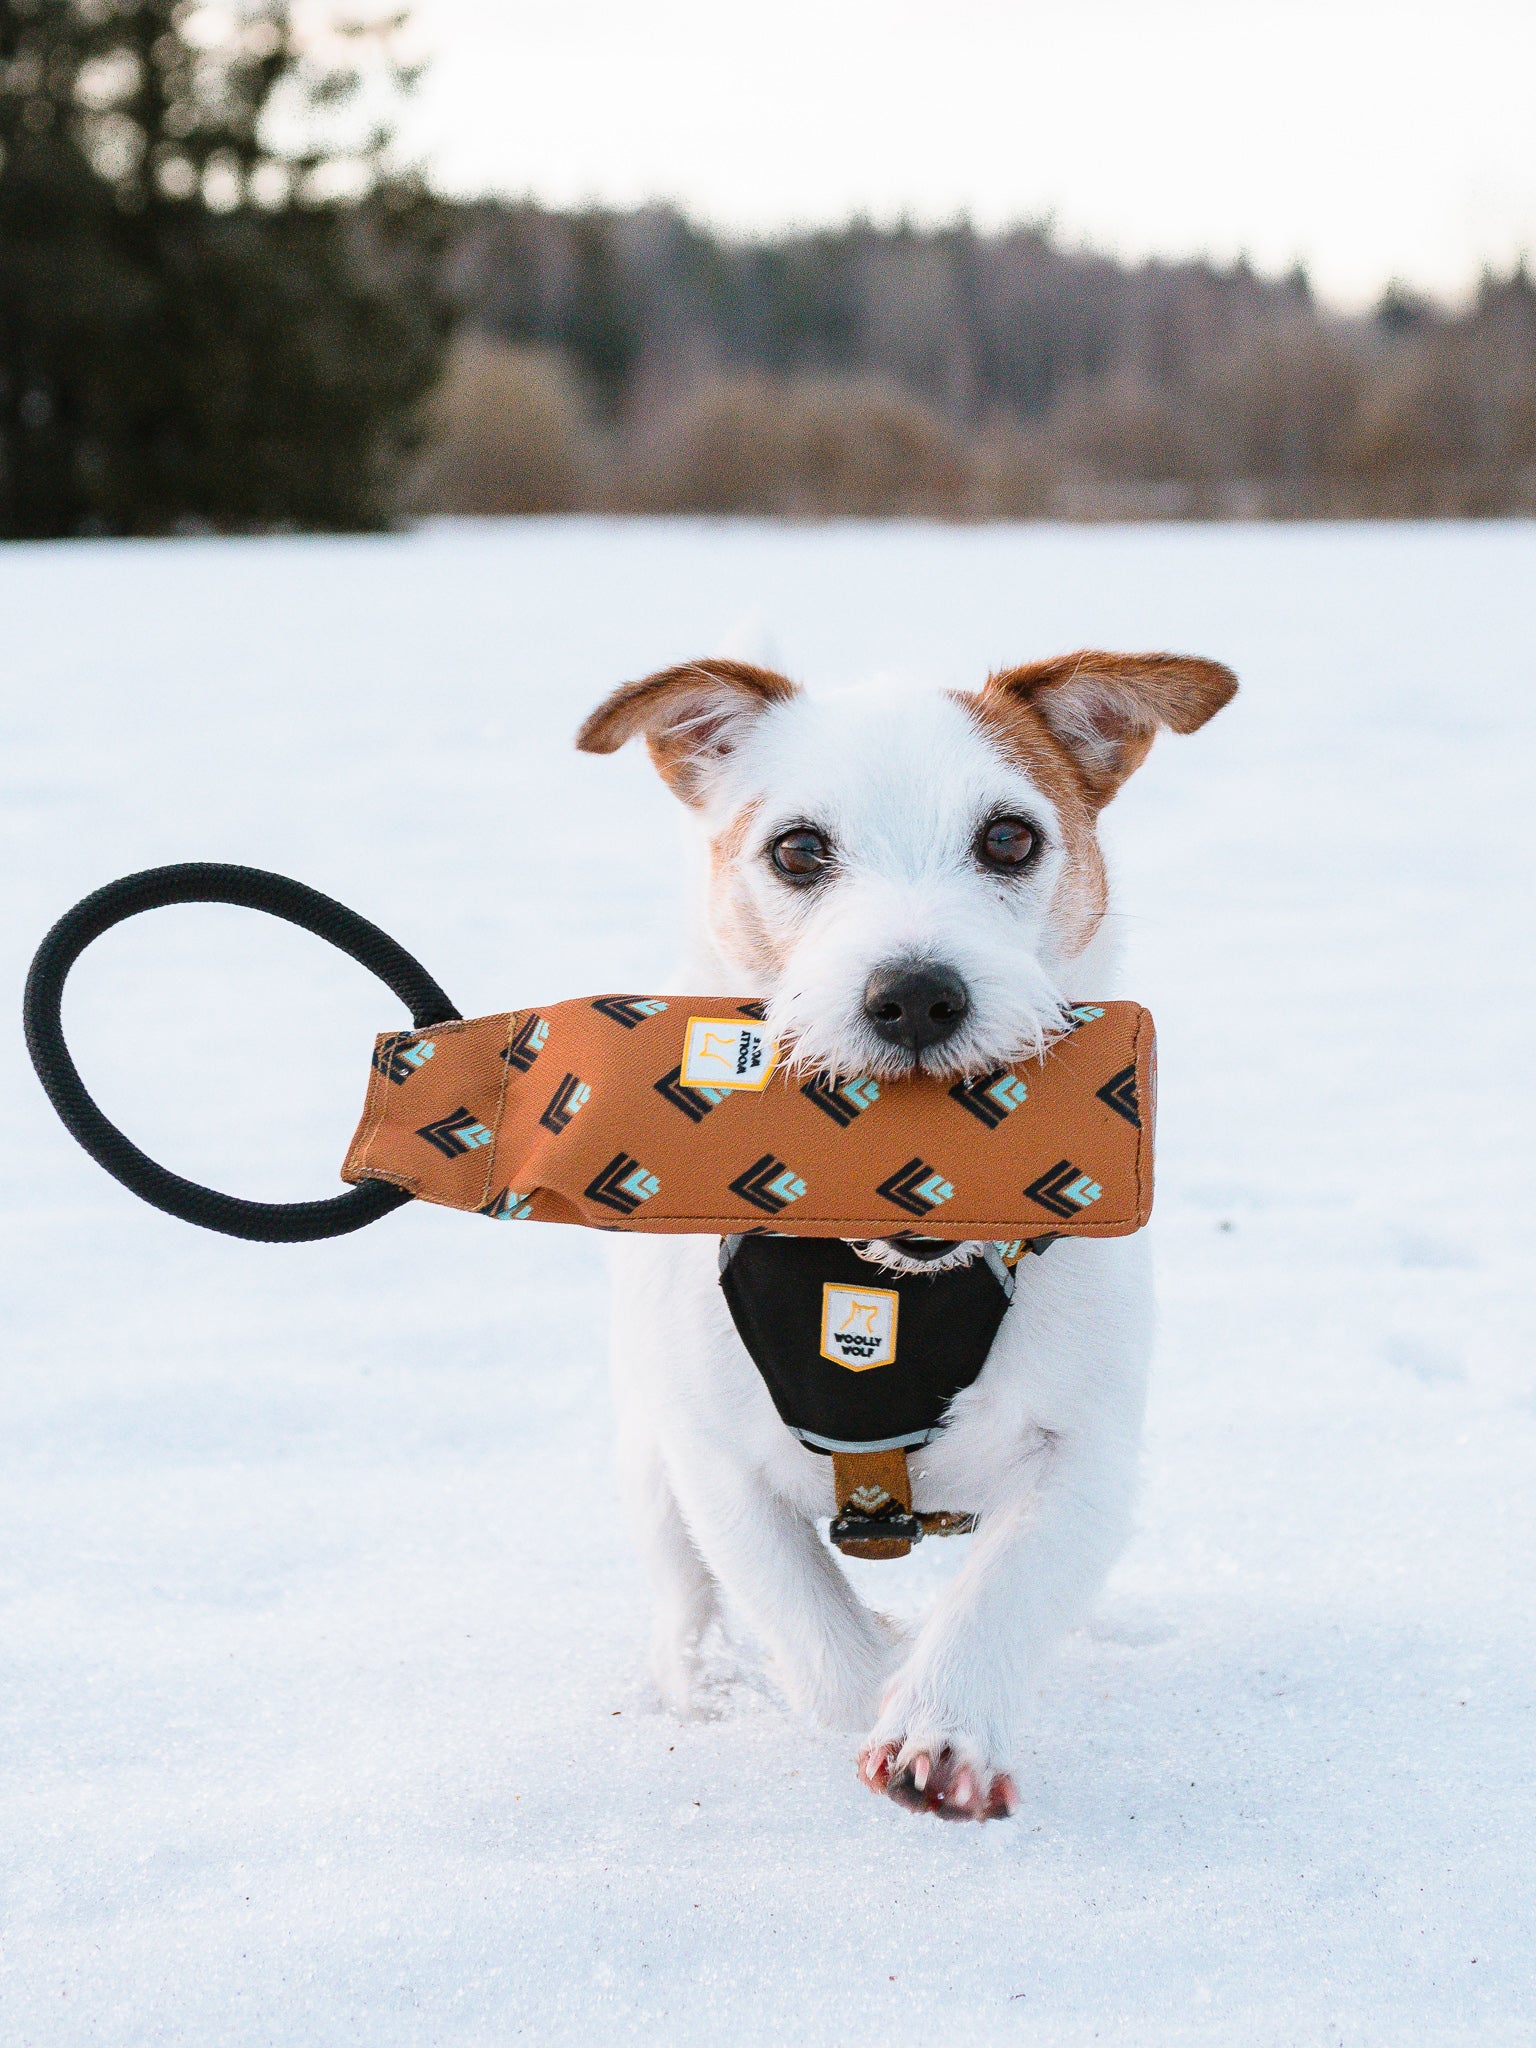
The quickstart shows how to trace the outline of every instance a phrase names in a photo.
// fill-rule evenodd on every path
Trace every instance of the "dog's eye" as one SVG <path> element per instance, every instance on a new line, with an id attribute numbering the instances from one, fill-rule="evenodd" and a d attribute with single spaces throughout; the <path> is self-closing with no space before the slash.
<path id="1" fill-rule="evenodd" d="M 993 818 L 983 829 L 977 843 L 977 855 L 983 864 L 999 871 L 1017 871 L 1027 864 L 1036 849 L 1037 837 L 1035 829 L 1024 818 L 1009 815 Z"/>
<path id="2" fill-rule="evenodd" d="M 799 883 L 816 879 L 826 870 L 832 858 L 831 847 L 826 837 L 815 828 L 797 827 L 783 833 L 771 844 L 770 855 L 773 865 L 782 876 Z"/>

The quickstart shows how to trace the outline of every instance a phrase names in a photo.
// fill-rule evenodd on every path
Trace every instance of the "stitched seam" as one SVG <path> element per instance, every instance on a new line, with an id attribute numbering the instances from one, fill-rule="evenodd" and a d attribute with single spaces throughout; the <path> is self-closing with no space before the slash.
<path id="1" fill-rule="evenodd" d="M 501 1073 L 496 1103 L 492 1120 L 493 1141 L 487 1161 L 480 1206 L 489 1201 L 497 1178 L 496 1169 L 500 1149 L 502 1121 L 507 1089 L 512 1071 L 511 1061 L 499 1057 Z M 500 1050 L 503 1054 L 510 1045 L 518 1025 L 520 1012 L 508 1012 Z"/>
<path id="2" fill-rule="evenodd" d="M 1151 1191 L 1144 1181 L 1143 1172 L 1144 1156 L 1151 1142 L 1150 1125 L 1153 1112 L 1153 1089 L 1151 1083 L 1150 1052 L 1147 1063 L 1148 1086 L 1145 1091 L 1145 1108 L 1137 1127 L 1136 1162 L 1137 1192 L 1137 1222 L 1143 1226 L 1150 1216 Z M 1133 1049 L 1138 1076 L 1142 1070 L 1142 1041 L 1150 1027 L 1150 1013 L 1143 1008 L 1138 1013 Z M 1152 1162 L 1148 1156 L 1145 1163 L 1149 1169 Z"/>
<path id="3" fill-rule="evenodd" d="M 363 1178 L 369 1163 L 368 1154 L 384 1121 L 384 1105 L 381 1088 L 384 1077 L 377 1063 L 378 1051 L 385 1039 L 394 1034 L 378 1033 L 374 1043 L 374 1059 L 370 1066 L 368 1085 L 362 1122 L 343 1167 L 343 1174 L 351 1167 Z"/>
<path id="4" fill-rule="evenodd" d="M 1030 1219 L 1022 1225 L 1017 1217 L 1009 1221 L 987 1218 L 967 1225 L 967 1235 L 985 1239 L 995 1231 L 1005 1239 L 1018 1235 L 1108 1236 L 1129 1234 L 1140 1226 L 1137 1214 L 1079 1223 L 1062 1220 Z M 795 1225 L 858 1229 L 867 1237 L 871 1220 L 867 1213 L 851 1217 L 833 1217 L 810 1213 L 791 1218 L 781 1216 L 763 1221 L 760 1226 L 766 1234 L 795 1234 Z M 756 1222 L 756 1216 L 722 1210 L 699 1213 L 671 1212 L 662 1218 L 603 1224 L 605 1228 L 665 1228 L 674 1223 L 698 1222 L 712 1229 L 717 1222 Z M 531 1193 L 553 1194 L 562 1201 L 573 1202 L 580 1199 L 545 1188 L 535 1188 Z M 901 1219 L 889 1217 L 879 1220 L 895 1226 Z"/>

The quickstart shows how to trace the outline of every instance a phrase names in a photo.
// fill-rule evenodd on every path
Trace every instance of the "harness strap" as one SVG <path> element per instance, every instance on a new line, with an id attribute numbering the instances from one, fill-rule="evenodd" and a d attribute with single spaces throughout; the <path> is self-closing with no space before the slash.
<path id="1" fill-rule="evenodd" d="M 833 1542 L 847 1555 L 878 1559 L 904 1557 L 911 1551 L 915 1533 L 907 1526 L 917 1521 L 911 1512 L 911 1486 L 906 1451 L 894 1450 L 831 1453 L 837 1510 L 831 1533 Z M 891 1533 L 858 1535 L 853 1532 L 861 1523 L 871 1525 L 872 1531 L 887 1527 Z M 922 1534 L 919 1524 L 915 1536 Z"/>
<path id="2" fill-rule="evenodd" d="M 846 1555 L 881 1560 L 905 1556 L 923 1536 L 970 1534 L 977 1524 L 975 1515 L 950 1511 L 912 1512 L 911 1483 L 906 1451 L 894 1450 L 831 1453 L 837 1509 L 830 1531 L 831 1542 Z"/>

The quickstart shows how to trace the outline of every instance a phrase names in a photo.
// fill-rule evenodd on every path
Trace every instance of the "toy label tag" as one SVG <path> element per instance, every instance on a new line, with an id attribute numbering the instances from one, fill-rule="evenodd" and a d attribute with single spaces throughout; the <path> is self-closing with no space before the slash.
<path id="1" fill-rule="evenodd" d="M 766 1086 L 775 1065 L 777 1046 L 758 1023 L 697 1016 L 688 1020 L 680 1076 L 681 1085 L 722 1090 L 740 1089 L 758 1091 Z"/>
<path id="2" fill-rule="evenodd" d="M 861 1371 L 893 1362 L 896 1355 L 896 1323 L 900 1297 L 894 1290 L 854 1287 L 824 1283 L 820 1355 L 851 1370 Z"/>

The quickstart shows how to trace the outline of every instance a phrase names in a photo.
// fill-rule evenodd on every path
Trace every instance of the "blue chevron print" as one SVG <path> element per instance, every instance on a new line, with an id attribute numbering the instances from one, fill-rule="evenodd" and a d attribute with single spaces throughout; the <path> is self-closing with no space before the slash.
<path id="1" fill-rule="evenodd" d="M 529 1071 L 548 1040 L 549 1026 L 546 1020 L 536 1014 L 531 1014 L 522 1021 L 508 1046 L 504 1048 L 500 1057 L 519 1072 Z"/>
<path id="2" fill-rule="evenodd" d="M 591 1088 L 568 1071 L 563 1077 L 545 1110 L 539 1118 L 540 1124 L 556 1135 L 560 1135 L 591 1097 Z"/>
<path id="3" fill-rule="evenodd" d="M 990 1129 L 994 1129 L 1027 1099 L 1028 1090 L 1023 1080 L 1008 1070 L 1000 1069 L 976 1079 L 955 1084 L 948 1092 L 953 1099 Z"/>
<path id="4" fill-rule="evenodd" d="M 409 1034 L 400 1033 L 385 1037 L 376 1047 L 373 1058 L 373 1065 L 393 1083 L 402 1084 L 434 1056 L 436 1048 L 434 1041 L 408 1042 Z"/>
<path id="5" fill-rule="evenodd" d="M 844 1129 L 861 1113 L 880 1097 L 879 1085 L 870 1077 L 859 1077 L 839 1083 L 819 1074 L 802 1085 L 800 1092 Z"/>
<path id="6" fill-rule="evenodd" d="M 729 1184 L 730 1190 L 767 1214 L 776 1215 L 806 1194 L 806 1183 L 794 1170 L 770 1154 L 765 1154 Z"/>
<path id="7" fill-rule="evenodd" d="M 461 1107 L 449 1115 L 419 1128 L 416 1134 L 445 1156 L 452 1159 L 479 1148 L 488 1147 L 494 1143 L 493 1133 L 466 1107 Z"/>
<path id="8" fill-rule="evenodd" d="M 939 1171 L 919 1158 L 912 1158 L 876 1188 L 876 1193 L 915 1217 L 924 1217 L 954 1196 L 954 1187 Z"/>
<path id="9" fill-rule="evenodd" d="M 612 996 L 592 1001 L 592 1009 L 627 1029 L 633 1029 L 646 1020 L 664 1012 L 668 1006 L 663 999 L 626 996 Z"/>
<path id="10" fill-rule="evenodd" d="M 681 1065 L 677 1065 L 653 1084 L 655 1092 L 695 1123 L 702 1122 L 705 1115 L 728 1097 L 731 1091 L 724 1089 L 699 1085 L 684 1085 L 681 1081 Z"/>
<path id="11" fill-rule="evenodd" d="M 632 1215 L 643 1202 L 655 1196 L 660 1190 L 660 1179 L 641 1165 L 639 1161 L 621 1152 L 612 1159 L 585 1189 L 587 1197 L 625 1216 Z"/>
<path id="12" fill-rule="evenodd" d="M 1103 1189 L 1098 1183 L 1068 1160 L 1063 1159 L 1023 1190 L 1024 1195 L 1060 1219 L 1068 1219 L 1102 1197 Z"/>

